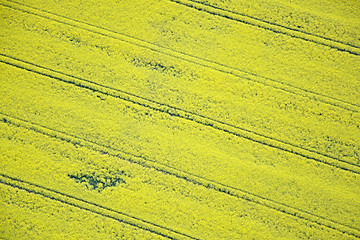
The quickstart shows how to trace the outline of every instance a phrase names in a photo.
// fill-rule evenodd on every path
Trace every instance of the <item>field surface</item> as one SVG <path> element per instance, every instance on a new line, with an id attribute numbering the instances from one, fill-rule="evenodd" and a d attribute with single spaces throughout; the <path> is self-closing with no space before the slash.
<path id="1" fill-rule="evenodd" d="M 114 1 L 0 0 L 0 239 L 260 239 L 360 239 L 360 2 L 352 0 L 311 0 L 307 1 L 259 0 L 152 0 Z"/>

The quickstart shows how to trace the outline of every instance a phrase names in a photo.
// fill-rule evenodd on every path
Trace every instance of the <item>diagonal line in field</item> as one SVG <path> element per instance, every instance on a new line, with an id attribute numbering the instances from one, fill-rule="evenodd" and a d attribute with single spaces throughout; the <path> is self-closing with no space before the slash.
<path id="1" fill-rule="evenodd" d="M 3 173 L 0 173 L 0 183 L 16 188 L 24 190 L 30 193 L 36 194 L 71 206 L 97 214 L 104 217 L 116 220 L 123 223 L 133 226 L 158 235 L 162 236 L 166 238 L 175 240 L 180 239 L 190 239 L 199 240 L 199 239 L 188 235 L 154 223 L 147 221 L 113 209 L 103 206 L 93 202 L 89 201 L 55 190 L 33 183 L 9 176 Z"/>
<path id="2" fill-rule="evenodd" d="M 314 34 L 293 28 L 274 23 L 245 14 L 236 12 L 222 8 L 214 6 L 210 4 L 201 2 L 196 0 L 168 0 L 170 1 L 194 9 L 227 19 L 243 23 L 249 25 L 257 27 L 277 33 L 286 35 L 291 37 L 318 44 L 333 48 L 339 51 L 343 51 L 355 55 L 360 55 L 360 47 L 355 46 L 347 43 L 336 40 L 319 35 Z"/>
<path id="3" fill-rule="evenodd" d="M 94 151 L 132 163 L 136 164 L 143 167 L 154 169 L 162 173 L 170 175 L 182 180 L 225 194 L 235 197 L 242 200 L 257 204 L 284 214 L 304 220 L 309 221 L 328 228 L 333 229 L 346 234 L 360 237 L 360 230 L 355 228 L 317 215 L 304 210 L 298 209 L 276 201 L 250 192 L 245 190 L 233 187 L 211 180 L 205 178 L 189 172 L 181 170 L 171 166 L 157 162 L 157 161 L 129 153 L 89 140 L 80 137 L 56 130 L 25 120 L 15 117 L 10 116 L 1 112 L 2 117 L 1 121 L 9 125 L 12 125 L 21 128 L 27 129 L 45 136 L 69 143 L 75 146 L 82 146 Z"/>
<path id="4" fill-rule="evenodd" d="M 318 152 L 314 150 L 303 148 L 287 142 L 269 137 L 253 131 L 219 121 L 205 116 L 151 100 L 113 88 L 67 74 L 24 61 L 16 58 L 5 55 L 0 53 L 0 62 L 28 71 L 38 74 L 85 89 L 89 90 L 112 97 L 124 100 L 140 106 L 144 107 L 176 117 L 188 120 L 220 131 L 270 147 L 284 151 L 318 162 L 332 166 L 337 168 L 355 173 L 360 175 L 360 166 L 329 155 Z"/>
<path id="5" fill-rule="evenodd" d="M 249 72 L 239 69 L 227 66 L 223 64 L 209 60 L 196 56 L 168 48 L 140 39 L 105 28 L 78 20 L 56 14 L 29 6 L 15 1 L 5 0 L 0 0 L 8 4 L 0 3 L 0 4 L 11 9 L 34 15 L 43 18 L 93 33 L 125 42 L 129 44 L 148 49 L 152 51 L 182 60 L 194 64 L 238 77 L 245 80 L 257 83 L 277 89 L 282 91 L 300 96 L 327 104 L 354 112 L 360 112 L 360 106 L 356 104 L 348 102 L 308 90 L 293 86 L 289 84 L 276 80 L 261 76 L 257 74 Z"/>

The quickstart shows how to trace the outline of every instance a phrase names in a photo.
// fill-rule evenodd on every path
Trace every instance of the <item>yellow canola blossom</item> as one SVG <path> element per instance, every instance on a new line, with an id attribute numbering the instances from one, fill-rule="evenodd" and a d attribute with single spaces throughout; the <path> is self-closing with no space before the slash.
<path id="1" fill-rule="evenodd" d="M 13 239 L 355 239 L 360 237 L 360 100 L 359 69 L 360 65 L 359 20 L 359 4 L 355 1 L 295 1 L 269 0 L 246 1 L 180 0 L 88 1 L 1 0 L 0 93 L 0 238 Z"/>
<path id="2" fill-rule="evenodd" d="M 154 224 L 166 227 L 190 236 L 195 236 L 200 239 L 281 238 L 285 239 L 304 238 L 314 236 L 332 239 L 346 236 L 327 228 L 320 227 L 316 224 L 309 222 L 305 224 L 300 220 L 264 206 L 228 195 L 222 192 L 186 181 L 184 179 L 113 156 L 74 143 L 61 140 L 61 136 L 55 137 L 45 136 L 39 132 L 37 128 L 29 129 L 25 125 L 19 128 L 19 122 L 7 120 L 7 123 L 1 123 L 2 136 L 1 141 L 1 172 L 0 181 L 7 184 L 2 187 L 2 215 L 5 219 L 2 223 L 4 236 L 22 238 L 32 236 L 41 238 L 47 235 L 54 240 L 58 237 L 81 238 L 86 239 L 93 235 L 109 239 L 121 236 L 137 239 L 152 238 L 151 234 L 146 235 L 143 230 L 137 230 L 122 224 L 118 226 L 119 221 L 134 223 L 137 228 L 145 229 L 168 236 L 177 236 L 180 240 L 188 237 L 158 227 Z M 122 181 L 102 189 L 98 186 L 91 187 L 91 177 L 107 174 L 120 177 Z M 84 185 L 70 176 L 84 175 Z M 125 216 L 135 216 L 142 219 L 137 221 Z M 93 203 L 90 207 L 82 201 Z M 144 224 L 145 220 L 153 224 Z M 65 230 L 72 227 L 70 233 Z M 79 201 L 73 198 L 84 199 Z M 115 212 L 115 216 L 110 214 Z"/>
<path id="3" fill-rule="evenodd" d="M 75 240 L 82 239 L 167 239 L 157 235 L 102 216 L 96 215 L 71 206 L 60 203 L 25 191 L 12 188 L 4 185 L 0 185 L 1 190 L 0 192 L 1 196 L 0 215 L 1 222 L 0 229 L 2 237 L 9 239 L 73 239 Z"/>

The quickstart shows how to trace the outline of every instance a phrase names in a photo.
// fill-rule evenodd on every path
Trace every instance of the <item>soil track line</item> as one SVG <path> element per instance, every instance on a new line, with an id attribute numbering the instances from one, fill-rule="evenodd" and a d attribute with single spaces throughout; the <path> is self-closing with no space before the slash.
<path id="1" fill-rule="evenodd" d="M 326 154 L 321 153 L 314 150 L 303 148 L 287 142 L 269 137 L 256 132 L 239 127 L 192 112 L 154 101 L 141 97 L 113 88 L 57 71 L 34 64 L 12 57 L 0 53 L 0 62 L 28 71 L 38 74 L 85 89 L 112 97 L 117 98 L 160 112 L 201 124 L 229 134 L 255 142 L 264 145 L 284 151 L 312 160 L 358 174 L 360 174 L 360 166 L 357 165 Z"/>
<path id="2" fill-rule="evenodd" d="M 56 130 L 25 120 L 15 117 L 10 116 L 4 113 L 0 112 L 0 122 L 29 130 L 62 141 L 78 146 L 85 147 L 91 150 L 135 164 L 142 166 L 142 167 L 154 169 L 158 171 L 206 188 L 256 204 L 296 218 L 311 222 L 340 232 L 360 238 L 360 230 L 348 225 L 333 221 L 307 211 L 292 207 L 268 198 L 237 188 L 232 187 L 182 170 L 179 170 L 171 166 L 156 162 L 155 160 L 149 159 L 129 153 L 89 140 Z"/>
<path id="3" fill-rule="evenodd" d="M 312 100 L 318 101 L 354 112 L 360 112 L 360 106 L 356 104 L 348 102 L 308 90 L 293 86 L 280 81 L 264 77 L 257 74 L 234 68 L 209 60 L 171 49 L 130 36 L 102 27 L 93 25 L 79 20 L 73 19 L 29 6 L 14 1 L 4 0 L 0 0 L 7 3 L 0 3 L 0 5 L 19 11 L 33 15 L 63 24 L 84 30 L 93 33 L 125 42 L 140 47 L 172 57 L 208 68 L 224 73 L 233 75 L 242 79 L 254 82 L 290 93 L 311 99 Z"/>
<path id="4" fill-rule="evenodd" d="M 169 1 L 180 4 L 184 6 L 208 13 L 212 15 L 219 16 L 231 20 L 239 22 L 261 28 L 271 31 L 275 33 L 283 34 L 288 36 L 323 45 L 341 51 L 356 55 L 360 55 L 360 48 L 356 46 L 343 42 L 329 38 L 314 34 L 299 30 L 289 27 L 274 23 L 268 21 L 244 14 L 214 6 L 213 5 L 194 0 L 169 0 Z"/>
<path id="5" fill-rule="evenodd" d="M 50 199 L 56 201 L 84 210 L 94 213 L 107 218 L 113 219 L 126 224 L 142 229 L 169 239 L 177 240 L 184 239 L 191 239 L 200 240 L 197 238 L 195 238 L 177 231 L 161 226 L 121 212 L 103 206 L 83 199 L 79 198 L 45 187 L 26 181 L 0 173 L 0 183 L 29 192 L 30 193 L 37 194 Z"/>

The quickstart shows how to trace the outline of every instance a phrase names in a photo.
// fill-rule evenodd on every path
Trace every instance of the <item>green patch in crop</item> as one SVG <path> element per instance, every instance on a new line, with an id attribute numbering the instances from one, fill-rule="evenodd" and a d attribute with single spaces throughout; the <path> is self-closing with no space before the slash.
<path id="1" fill-rule="evenodd" d="M 163 63 L 153 60 L 150 61 L 142 59 L 136 58 L 132 58 L 130 61 L 131 63 L 137 67 L 143 67 L 151 69 L 157 71 L 174 76 L 178 76 L 182 75 L 182 72 L 174 67 L 175 66 L 168 66 Z"/>
<path id="2" fill-rule="evenodd" d="M 81 183 L 85 185 L 88 189 L 93 190 L 100 192 L 106 188 L 109 187 L 114 187 L 120 184 L 125 184 L 126 182 L 124 178 L 124 177 L 128 175 L 123 171 L 118 171 L 120 172 L 112 173 L 109 172 L 107 173 L 90 172 L 86 173 L 82 172 L 68 175 L 71 179 L 75 180 L 77 183 Z"/>

